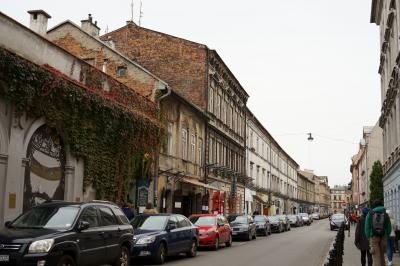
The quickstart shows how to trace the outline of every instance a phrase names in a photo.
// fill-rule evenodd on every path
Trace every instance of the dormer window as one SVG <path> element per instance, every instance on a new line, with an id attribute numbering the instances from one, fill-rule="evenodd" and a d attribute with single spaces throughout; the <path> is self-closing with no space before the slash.
<path id="1" fill-rule="evenodd" d="M 126 66 L 119 66 L 117 69 L 117 73 L 116 73 L 118 77 L 122 77 L 126 76 L 127 68 Z"/>

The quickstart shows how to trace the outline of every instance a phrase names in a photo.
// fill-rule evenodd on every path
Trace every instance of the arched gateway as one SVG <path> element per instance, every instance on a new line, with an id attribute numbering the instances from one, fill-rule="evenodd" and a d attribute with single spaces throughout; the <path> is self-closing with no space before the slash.
<path id="1" fill-rule="evenodd" d="M 61 138 L 55 130 L 46 125 L 41 125 L 34 133 L 29 141 L 27 152 L 27 156 L 28 162 L 25 168 L 24 183 L 23 209 L 24 211 L 47 200 L 64 200 L 65 178 L 65 167 L 66 157 L 63 143 Z"/>

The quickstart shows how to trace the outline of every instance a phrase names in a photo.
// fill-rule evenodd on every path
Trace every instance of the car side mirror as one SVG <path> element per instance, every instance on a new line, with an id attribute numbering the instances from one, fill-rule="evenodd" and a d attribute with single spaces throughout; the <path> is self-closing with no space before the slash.
<path id="1" fill-rule="evenodd" d="M 170 231 L 176 229 L 177 227 L 175 223 L 169 223 L 167 228 L 169 232 Z"/>
<path id="2" fill-rule="evenodd" d="M 12 223 L 11 221 L 6 221 L 4 225 L 5 225 L 6 228 L 10 228 Z"/>
<path id="3" fill-rule="evenodd" d="M 90 226 L 89 222 L 85 221 L 80 221 L 77 228 L 79 230 L 77 231 L 82 231 L 88 229 Z"/>

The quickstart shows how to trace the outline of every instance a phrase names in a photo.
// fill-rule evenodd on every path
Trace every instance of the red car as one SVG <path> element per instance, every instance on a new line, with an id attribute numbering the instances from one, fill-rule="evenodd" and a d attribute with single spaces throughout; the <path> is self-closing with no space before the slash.
<path id="1" fill-rule="evenodd" d="M 199 247 L 210 247 L 215 250 L 219 249 L 221 244 L 225 244 L 226 247 L 230 247 L 232 244 L 232 230 L 227 220 L 224 216 L 215 214 L 196 214 L 189 217 L 190 221 L 199 228 Z"/>

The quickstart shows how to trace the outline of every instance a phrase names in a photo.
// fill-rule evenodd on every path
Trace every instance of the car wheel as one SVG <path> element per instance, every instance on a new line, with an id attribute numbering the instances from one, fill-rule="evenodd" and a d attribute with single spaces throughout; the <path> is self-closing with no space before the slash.
<path id="1" fill-rule="evenodd" d="M 129 250 L 126 246 L 122 246 L 119 253 L 119 256 L 116 261 L 113 265 L 116 266 L 129 266 L 130 264 L 130 254 Z"/>
<path id="2" fill-rule="evenodd" d="M 190 250 L 185 254 L 189 257 L 196 257 L 197 253 L 197 242 L 196 240 L 192 240 Z"/>
<path id="3" fill-rule="evenodd" d="M 74 260 L 71 256 L 67 255 L 63 255 L 57 264 L 57 266 L 74 266 L 76 265 Z"/>
<path id="4" fill-rule="evenodd" d="M 232 237 L 230 234 L 229 237 L 228 242 L 225 243 L 226 248 L 227 247 L 231 247 L 232 245 Z"/>
<path id="5" fill-rule="evenodd" d="M 167 255 L 167 249 L 165 244 L 163 243 L 161 243 L 157 251 L 155 256 L 154 261 L 156 264 L 160 265 L 164 263 Z"/>
<path id="6" fill-rule="evenodd" d="M 215 244 L 213 248 L 213 250 L 218 250 L 220 246 L 220 240 L 218 236 L 217 236 L 215 240 Z"/>

